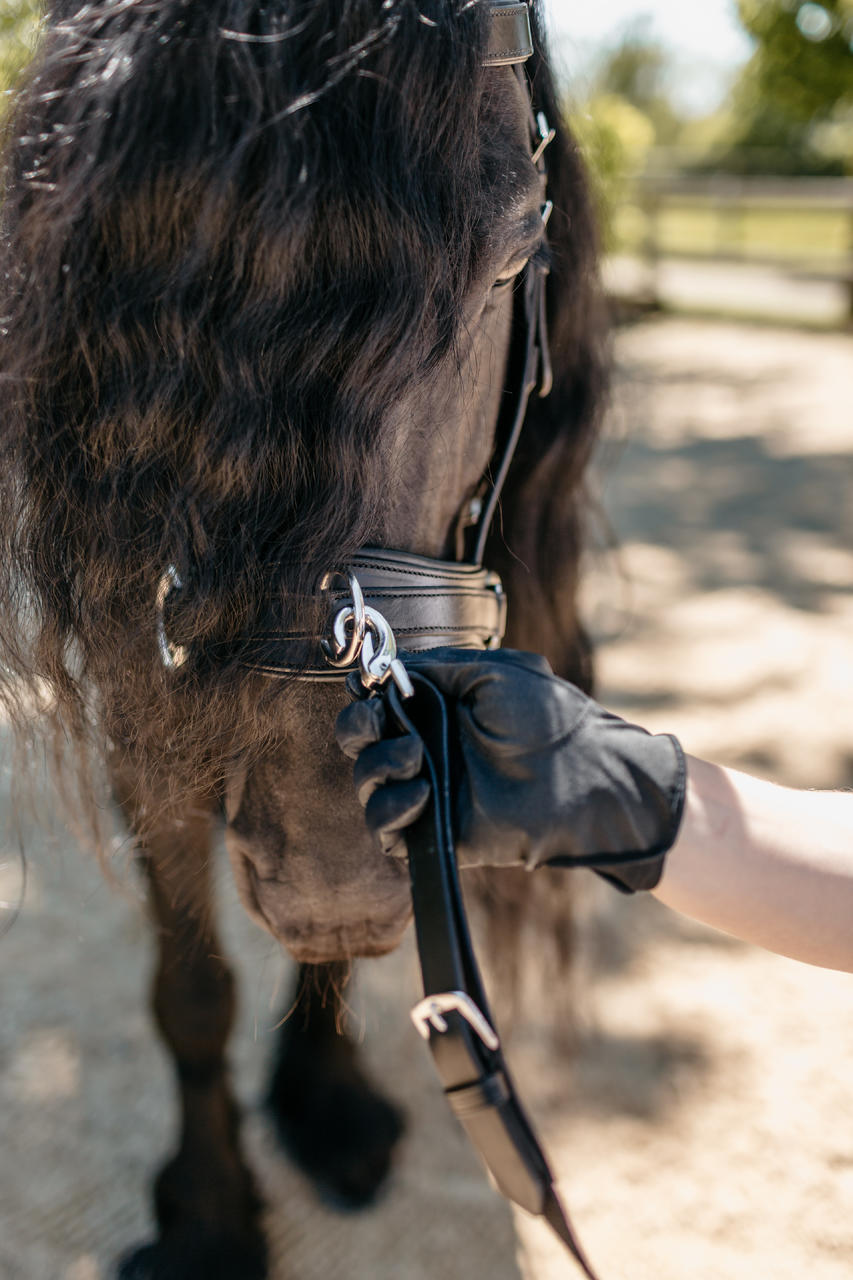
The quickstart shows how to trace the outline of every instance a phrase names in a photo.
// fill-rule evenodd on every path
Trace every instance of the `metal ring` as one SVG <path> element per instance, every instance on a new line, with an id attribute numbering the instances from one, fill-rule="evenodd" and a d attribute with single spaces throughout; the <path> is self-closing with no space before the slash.
<path id="1" fill-rule="evenodd" d="M 346 575 L 351 596 L 351 600 L 337 611 L 331 623 L 331 638 L 321 638 L 321 646 L 327 660 L 333 667 L 340 668 L 349 666 L 359 657 L 364 641 L 368 623 L 363 594 L 360 584 L 353 573 L 347 571 Z M 321 583 L 321 590 L 328 590 L 336 574 L 332 572 L 325 575 Z M 347 628 L 350 623 L 352 627 L 351 635 L 347 635 Z"/>
<path id="2" fill-rule="evenodd" d="M 156 636 L 161 659 L 166 669 L 173 670 L 182 666 L 188 658 L 188 650 L 185 646 L 173 644 L 169 639 L 165 627 L 164 612 L 166 600 L 173 590 L 181 590 L 183 583 L 174 564 L 169 564 L 159 580 L 155 599 L 156 621 Z"/>

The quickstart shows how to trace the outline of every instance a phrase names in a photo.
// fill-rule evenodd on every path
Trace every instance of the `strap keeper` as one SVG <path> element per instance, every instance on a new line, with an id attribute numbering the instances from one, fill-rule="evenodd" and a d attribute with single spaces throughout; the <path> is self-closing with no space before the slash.
<path id="1" fill-rule="evenodd" d="M 491 25 L 488 44 L 482 65 L 488 66 L 511 65 L 524 62 L 534 54 L 528 4 L 524 3 L 495 4 L 491 5 L 489 11 Z"/>
<path id="2" fill-rule="evenodd" d="M 505 1076 L 500 1072 L 495 1072 L 471 1084 L 445 1090 L 445 1095 L 453 1112 L 461 1119 L 475 1115 L 487 1110 L 498 1108 L 509 1101 L 510 1093 Z"/>

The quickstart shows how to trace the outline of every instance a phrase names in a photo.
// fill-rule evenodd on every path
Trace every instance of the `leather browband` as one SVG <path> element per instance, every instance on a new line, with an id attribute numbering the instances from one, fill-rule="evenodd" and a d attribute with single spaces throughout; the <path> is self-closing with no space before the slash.
<path id="1" fill-rule="evenodd" d="M 381 612 L 405 650 L 416 651 L 447 645 L 472 649 L 499 648 L 506 624 L 506 600 L 498 575 L 475 564 L 437 560 L 398 550 L 363 548 L 348 563 L 362 588 L 366 603 Z M 328 665 L 314 638 L 295 631 L 279 630 L 254 636 L 244 666 L 271 677 L 295 675 L 314 680 L 341 680 L 348 672 Z M 344 585 L 337 591 L 329 589 L 330 611 L 349 597 Z"/>
<path id="2" fill-rule="evenodd" d="M 510 65 L 525 62 L 533 53 L 533 43 L 527 3 L 499 3 L 491 5 L 489 9 L 491 22 L 489 42 L 482 66 Z"/>

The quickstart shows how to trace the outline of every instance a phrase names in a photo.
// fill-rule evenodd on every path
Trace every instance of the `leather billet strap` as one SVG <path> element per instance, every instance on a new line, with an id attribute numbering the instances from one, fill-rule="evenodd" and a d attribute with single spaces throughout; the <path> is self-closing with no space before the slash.
<path id="1" fill-rule="evenodd" d="M 520 383 L 517 390 L 513 418 L 499 464 L 491 480 L 489 491 L 476 527 L 476 538 L 472 558 L 476 564 L 482 564 L 488 537 L 498 506 L 501 495 L 522 431 L 530 397 L 538 384 L 540 397 L 547 396 L 551 390 L 552 380 L 547 331 L 545 291 L 547 269 L 528 262 L 521 285 L 524 291 L 525 343 L 524 360 Z"/>
<path id="2" fill-rule="evenodd" d="M 445 645 L 474 649 L 499 648 L 506 627 L 506 598 L 498 575 L 475 564 L 437 560 L 398 550 L 363 548 L 352 559 L 349 566 L 362 588 L 366 604 L 381 612 L 403 648 L 413 652 Z M 316 638 L 297 631 L 282 629 L 254 635 L 243 663 L 247 668 L 272 677 L 294 675 L 317 680 L 341 680 L 348 672 L 329 666 Z M 345 579 L 332 583 L 328 592 L 330 616 L 349 597 Z"/>
<path id="3" fill-rule="evenodd" d="M 485 552 L 485 545 L 523 425 L 530 396 L 538 386 L 540 398 L 549 395 L 552 383 L 546 316 L 545 284 L 547 268 L 530 263 L 525 270 L 522 283 L 525 338 L 523 365 L 512 421 L 498 468 L 490 482 L 488 494 L 473 534 L 473 561 L 481 565 Z M 483 66 L 524 64 L 534 53 L 528 3 L 498 3 L 490 6 L 490 36 Z M 546 173 L 542 152 L 554 136 L 543 116 L 536 117 L 531 104 L 529 111 L 535 149 L 534 160 L 541 174 Z M 520 69 L 516 72 L 522 83 L 526 83 L 525 72 Z M 543 208 L 543 220 L 548 221 Z"/>
<path id="4" fill-rule="evenodd" d="M 490 30 L 489 43 L 483 61 L 483 66 L 510 65 L 526 61 L 533 53 L 533 44 L 528 7 L 528 3 L 497 3 L 489 6 L 490 20 Z"/>
<path id="5" fill-rule="evenodd" d="M 435 1065 L 449 1103 L 503 1195 L 532 1214 L 545 1217 L 589 1280 L 596 1280 L 558 1196 L 548 1162 L 517 1095 L 497 1038 L 468 930 L 455 859 L 451 802 L 453 768 L 449 719 L 445 698 L 431 681 L 409 667 L 416 694 L 403 705 L 393 684 L 384 692 L 390 720 L 404 732 L 418 731 L 425 744 L 425 773 L 431 785 L 431 801 L 422 817 L 405 831 L 417 941 L 425 998 L 412 1012 L 417 1027 L 428 1040 Z"/>

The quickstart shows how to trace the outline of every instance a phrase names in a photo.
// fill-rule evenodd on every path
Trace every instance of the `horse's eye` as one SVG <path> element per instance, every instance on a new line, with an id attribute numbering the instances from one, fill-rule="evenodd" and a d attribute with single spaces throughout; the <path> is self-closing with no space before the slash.
<path id="1" fill-rule="evenodd" d="M 548 269 L 551 264 L 551 253 L 547 242 L 543 240 L 534 251 L 515 263 L 494 282 L 493 289 L 502 289 L 514 284 L 526 266 L 531 265 Z"/>

